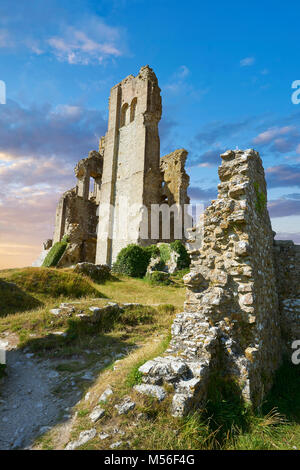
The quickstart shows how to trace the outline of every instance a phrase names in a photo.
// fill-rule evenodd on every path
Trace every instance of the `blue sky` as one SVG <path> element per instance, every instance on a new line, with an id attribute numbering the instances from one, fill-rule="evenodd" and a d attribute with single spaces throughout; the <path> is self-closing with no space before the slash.
<path id="1" fill-rule="evenodd" d="M 300 78 L 299 5 L 294 2 L 265 1 L 179 2 L 167 0 L 75 0 L 71 1 L 41 0 L 0 0 L 0 80 L 5 81 L 7 89 L 6 105 L 0 105 L 0 263 L 1 267 L 30 264 L 38 252 L 42 241 L 52 235 L 55 207 L 60 194 L 74 184 L 73 169 L 76 162 L 97 146 L 98 139 L 106 130 L 109 89 L 129 74 L 137 74 L 141 66 L 148 64 L 155 70 L 162 91 L 163 117 L 160 126 L 162 156 L 180 146 L 190 151 L 187 164 L 191 180 L 190 193 L 194 201 L 208 201 L 215 196 L 218 180 L 217 169 L 222 151 L 231 148 L 256 148 L 263 158 L 268 186 L 269 207 L 273 226 L 281 238 L 293 239 L 300 244 L 300 106 L 292 103 L 292 83 Z"/>

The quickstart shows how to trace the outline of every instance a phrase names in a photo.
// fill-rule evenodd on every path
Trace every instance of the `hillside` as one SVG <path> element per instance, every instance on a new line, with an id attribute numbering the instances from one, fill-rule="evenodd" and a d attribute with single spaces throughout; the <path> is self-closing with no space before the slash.
<path id="1" fill-rule="evenodd" d="M 6 343 L 8 367 L 7 374 L 0 382 L 0 420 L 3 424 L 0 431 L 1 448 L 25 448 L 62 449 L 66 447 L 93 449 L 125 448 L 140 449 L 300 449 L 300 430 L 299 367 L 283 365 L 278 372 L 275 384 L 260 413 L 254 413 L 235 397 L 231 388 L 223 385 L 217 376 L 212 380 L 210 396 L 205 408 L 192 413 L 185 418 L 172 418 L 169 413 L 169 396 L 159 403 L 157 399 L 140 394 L 133 387 L 141 382 L 141 375 L 138 369 L 144 362 L 164 352 L 170 337 L 170 327 L 175 314 L 181 311 L 186 295 L 180 276 L 173 277 L 173 284 L 166 286 L 153 286 L 144 280 L 115 275 L 103 284 L 96 284 L 87 277 L 75 274 L 70 271 L 41 268 L 0 271 L 0 340 Z M 132 407 L 127 413 L 119 414 L 118 406 L 124 401 Z"/>

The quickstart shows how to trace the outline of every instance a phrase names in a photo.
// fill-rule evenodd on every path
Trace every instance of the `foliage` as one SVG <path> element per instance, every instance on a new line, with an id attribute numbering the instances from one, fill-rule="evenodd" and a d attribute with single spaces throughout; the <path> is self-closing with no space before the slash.
<path id="1" fill-rule="evenodd" d="M 256 195 L 256 199 L 255 206 L 257 212 L 261 214 L 262 214 L 264 210 L 266 207 L 267 201 L 266 194 L 260 190 L 259 184 L 258 182 L 254 182 L 254 187 Z"/>
<path id="2" fill-rule="evenodd" d="M 154 271 L 150 273 L 149 272 L 146 276 L 146 279 L 150 284 L 155 285 L 168 285 L 172 283 L 170 276 L 168 273 L 161 271 Z"/>
<path id="3" fill-rule="evenodd" d="M 164 264 L 166 264 L 170 259 L 171 253 L 170 244 L 166 243 L 161 243 L 159 246 L 160 257 Z"/>
<path id="4" fill-rule="evenodd" d="M 149 246 L 147 249 L 135 244 L 130 244 L 121 250 L 118 255 L 116 261 L 113 266 L 113 272 L 117 272 L 123 274 L 133 277 L 142 277 L 145 275 L 149 261 L 151 257 L 151 251 Z"/>
<path id="5" fill-rule="evenodd" d="M 67 248 L 68 242 L 67 236 L 64 236 L 61 241 L 56 243 L 52 246 L 45 259 L 42 265 L 44 267 L 52 267 L 56 266 L 59 261 Z"/>
<path id="6" fill-rule="evenodd" d="M 171 249 L 175 251 L 175 252 L 179 254 L 179 257 L 177 262 L 177 266 L 178 270 L 181 270 L 189 267 L 190 265 L 191 260 L 189 254 L 188 254 L 186 249 L 182 242 L 180 240 L 176 240 L 170 244 Z"/>
<path id="7" fill-rule="evenodd" d="M 61 296 L 72 297 L 77 298 L 92 295 L 98 297 L 102 297 L 98 290 L 96 290 L 84 276 L 71 272 L 67 272 L 49 268 L 26 268 L 11 275 L 10 280 L 28 292 L 50 296 L 55 298 Z"/>

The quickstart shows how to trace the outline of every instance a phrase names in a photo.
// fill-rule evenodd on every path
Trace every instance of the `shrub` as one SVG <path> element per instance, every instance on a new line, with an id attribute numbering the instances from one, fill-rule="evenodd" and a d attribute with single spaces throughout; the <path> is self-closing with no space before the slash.
<path id="1" fill-rule="evenodd" d="M 113 267 L 113 271 L 133 277 L 144 277 L 151 256 L 149 248 L 148 250 L 135 244 L 130 244 L 119 252 L 117 259 Z"/>
<path id="2" fill-rule="evenodd" d="M 159 245 L 160 258 L 165 265 L 170 259 L 171 253 L 171 248 L 170 244 L 164 243 L 163 243 Z"/>
<path id="3" fill-rule="evenodd" d="M 101 297 L 100 292 L 94 288 L 84 276 L 70 272 L 66 272 L 58 270 L 45 268 L 27 268 L 13 274 L 9 279 L 20 287 L 29 292 L 55 297 L 64 296 L 77 298 L 90 295 L 92 296 Z"/>
<path id="4" fill-rule="evenodd" d="M 147 274 L 146 278 L 148 282 L 152 285 L 168 285 L 172 283 L 171 279 L 170 281 L 170 276 L 168 273 L 161 271 L 154 271 L 152 272 Z"/>
<path id="5" fill-rule="evenodd" d="M 51 267 L 56 266 L 59 261 L 67 248 L 68 242 L 67 236 L 64 236 L 61 241 L 54 244 L 48 253 L 42 265 L 44 267 Z"/>
<path id="6" fill-rule="evenodd" d="M 177 263 L 177 269 L 180 270 L 184 269 L 190 266 L 191 259 L 185 247 L 181 241 L 180 240 L 176 240 L 170 244 L 171 249 L 178 253 L 179 257 Z"/>

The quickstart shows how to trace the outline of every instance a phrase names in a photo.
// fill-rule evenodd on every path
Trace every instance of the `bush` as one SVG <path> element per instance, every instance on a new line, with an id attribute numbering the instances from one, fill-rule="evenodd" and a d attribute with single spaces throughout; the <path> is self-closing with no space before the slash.
<path id="1" fill-rule="evenodd" d="M 170 276 L 168 273 L 161 271 L 154 271 L 152 272 L 147 274 L 146 278 L 148 282 L 152 285 L 168 285 L 172 283 L 171 279 L 170 281 Z"/>
<path id="2" fill-rule="evenodd" d="M 52 267 L 56 266 L 59 261 L 64 253 L 66 249 L 68 244 L 68 240 L 66 236 L 64 236 L 62 240 L 59 242 L 55 243 L 48 253 L 42 265 L 44 267 Z"/>
<path id="3" fill-rule="evenodd" d="M 135 244 L 130 244 L 119 252 L 117 259 L 113 267 L 113 271 L 133 277 L 144 277 L 151 255 L 150 246 L 146 249 Z"/>
<path id="4" fill-rule="evenodd" d="M 189 254 L 188 254 L 186 249 L 182 242 L 180 240 L 176 240 L 170 244 L 171 249 L 178 253 L 179 257 L 177 263 L 177 269 L 180 270 L 184 269 L 190 266 L 191 260 Z"/>
<path id="5" fill-rule="evenodd" d="M 79 298 L 85 296 L 92 296 L 101 297 L 100 292 L 94 288 L 84 276 L 70 272 L 66 272 L 58 270 L 45 268 L 27 268 L 13 274 L 9 279 L 26 291 L 38 294 L 42 294 L 56 298 L 60 296 L 73 297 Z"/>

